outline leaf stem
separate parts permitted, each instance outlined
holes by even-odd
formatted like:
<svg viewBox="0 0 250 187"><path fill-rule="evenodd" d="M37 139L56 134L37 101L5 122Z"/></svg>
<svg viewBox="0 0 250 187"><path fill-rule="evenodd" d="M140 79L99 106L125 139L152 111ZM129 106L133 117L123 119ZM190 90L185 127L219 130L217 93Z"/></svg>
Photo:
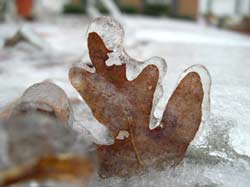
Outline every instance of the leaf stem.
<svg viewBox="0 0 250 187"><path fill-rule="evenodd" d="M143 164L137 149L135 143L134 139L134 135L132 125L132 118L130 117L128 117L128 122L130 135L130 139L134 150L137 161L139 165L139 166L143 166Z"/></svg>

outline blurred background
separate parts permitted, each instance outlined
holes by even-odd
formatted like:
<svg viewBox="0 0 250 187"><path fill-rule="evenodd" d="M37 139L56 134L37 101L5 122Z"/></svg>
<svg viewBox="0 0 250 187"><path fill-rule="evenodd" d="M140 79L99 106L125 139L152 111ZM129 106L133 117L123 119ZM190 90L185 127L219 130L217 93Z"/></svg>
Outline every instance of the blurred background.
<svg viewBox="0 0 250 187"><path fill-rule="evenodd" d="M169 0L103 0L60 0L56 1L42 0L0 0L0 21L17 19L22 18L28 20L44 19L50 15L69 14L80 14L88 16L97 16L101 14L111 14L115 17L119 14L154 16L167 17L177 19L181 19L193 21L204 22L215 26L246 33L250 32L250 0Z"/></svg>

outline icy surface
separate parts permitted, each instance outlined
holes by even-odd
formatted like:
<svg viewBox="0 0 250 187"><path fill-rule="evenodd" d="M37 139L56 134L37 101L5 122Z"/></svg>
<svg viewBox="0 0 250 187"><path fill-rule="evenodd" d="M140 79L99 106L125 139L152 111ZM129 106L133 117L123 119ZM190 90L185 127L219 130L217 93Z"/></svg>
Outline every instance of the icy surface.
<svg viewBox="0 0 250 187"><path fill-rule="evenodd" d="M157 187L161 186L180 187L225 187L248 187L250 176L250 125L249 121L250 105L250 85L249 81L250 75L250 37L231 32L218 30L193 23L158 18L124 17L126 23L124 43L128 55L135 59L142 61L153 56L160 56L167 60L168 69L163 87L164 91L163 98L168 98L174 89L183 71L194 64L201 64L207 67L212 77L211 98L211 114L209 120L203 124L189 149L183 163L176 170L150 171L144 175L135 177L124 181L118 178L114 178L104 181L100 179L92 185L107 186L136 186ZM67 19L41 23L24 23L41 35L50 45L52 49L50 52L41 52L26 44L21 44L13 48L0 49L0 108L19 97L28 86L46 79L50 79L64 89L69 97L80 98L70 84L67 77L68 70L72 63L77 62L81 59L89 63L86 47L84 43L89 22L86 18L67 18ZM95 136L105 137L102 128L95 125L93 129L91 124L96 124L87 113L77 118L84 123L77 123L76 127L80 129L84 126L96 132ZM18 27L12 24L0 24L0 43L7 37L15 33ZM4 138L1 133L0 146ZM160 107L164 107L164 102L160 102ZM88 110L84 103L83 111Z"/></svg>

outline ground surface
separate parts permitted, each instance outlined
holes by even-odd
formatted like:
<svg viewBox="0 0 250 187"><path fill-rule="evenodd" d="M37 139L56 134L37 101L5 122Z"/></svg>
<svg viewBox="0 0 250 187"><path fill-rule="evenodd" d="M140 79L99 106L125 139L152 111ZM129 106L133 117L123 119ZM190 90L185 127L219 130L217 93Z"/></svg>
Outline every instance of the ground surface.
<svg viewBox="0 0 250 187"><path fill-rule="evenodd" d="M125 182L117 178L104 181L101 180L97 182L99 186L164 186L208 186L239 186L246 187L250 182L250 124L249 119L250 107L250 37L230 32L209 28L200 24L156 18L130 17L125 17L123 21L126 33L125 45L128 52L134 59L144 60L154 56L160 56L166 59L168 66L168 71L164 86L167 97L172 92L180 75L185 69L194 64L201 64L207 67L212 77L211 100L211 110L210 119L203 126L190 147L182 165L175 170L153 171L141 176L130 179ZM48 79L65 89L69 97L79 97L68 81L68 71L71 64L82 59L88 60L86 46L86 31L90 20L83 17L69 17L64 19L55 19L51 21L32 23L22 23L18 25L10 23L0 24L0 45L19 28L23 26L32 28L43 40L43 45L47 45L45 49L38 49L25 43L21 43L14 47L0 49L0 109L20 96L27 87L35 83ZM93 186L98 185L93 182Z"/></svg>

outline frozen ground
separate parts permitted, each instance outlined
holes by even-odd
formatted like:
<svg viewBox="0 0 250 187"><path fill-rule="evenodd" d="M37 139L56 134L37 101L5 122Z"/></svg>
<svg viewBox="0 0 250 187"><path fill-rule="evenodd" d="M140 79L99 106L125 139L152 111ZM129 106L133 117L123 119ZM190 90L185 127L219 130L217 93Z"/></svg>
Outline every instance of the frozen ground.
<svg viewBox="0 0 250 187"><path fill-rule="evenodd" d="M159 56L165 58L168 64L168 70L164 86L166 97L171 94L181 73L188 67L194 64L201 64L207 67L212 77L211 100L211 114L209 120L204 124L190 147L182 165L175 170L151 171L143 175L134 177L125 181L115 178L93 182L92 186L128 186L133 187L140 186L157 187L161 186L180 187L211 187L215 186L236 187L247 187L250 182L250 122L248 121L250 112L250 37L230 32L207 27L193 23L163 19L159 18L125 17L124 22L126 35L125 40L126 51L134 58L140 60L144 60L154 56ZM71 64L82 59L88 60L86 46L86 32L90 19L69 17L65 19L54 19L50 22L28 23L23 23L18 26L10 23L0 24L0 46L6 37L11 36L21 25L31 28L43 38L48 47L43 50L34 48L28 44L22 43L13 48L1 48L0 53L0 108L19 97L26 88L35 83L48 79L53 81L66 90L67 94L71 97L79 97L68 81L68 70ZM85 113L82 118L86 118L86 126L90 128L91 120ZM87 106L82 110L87 112Z"/></svg>

